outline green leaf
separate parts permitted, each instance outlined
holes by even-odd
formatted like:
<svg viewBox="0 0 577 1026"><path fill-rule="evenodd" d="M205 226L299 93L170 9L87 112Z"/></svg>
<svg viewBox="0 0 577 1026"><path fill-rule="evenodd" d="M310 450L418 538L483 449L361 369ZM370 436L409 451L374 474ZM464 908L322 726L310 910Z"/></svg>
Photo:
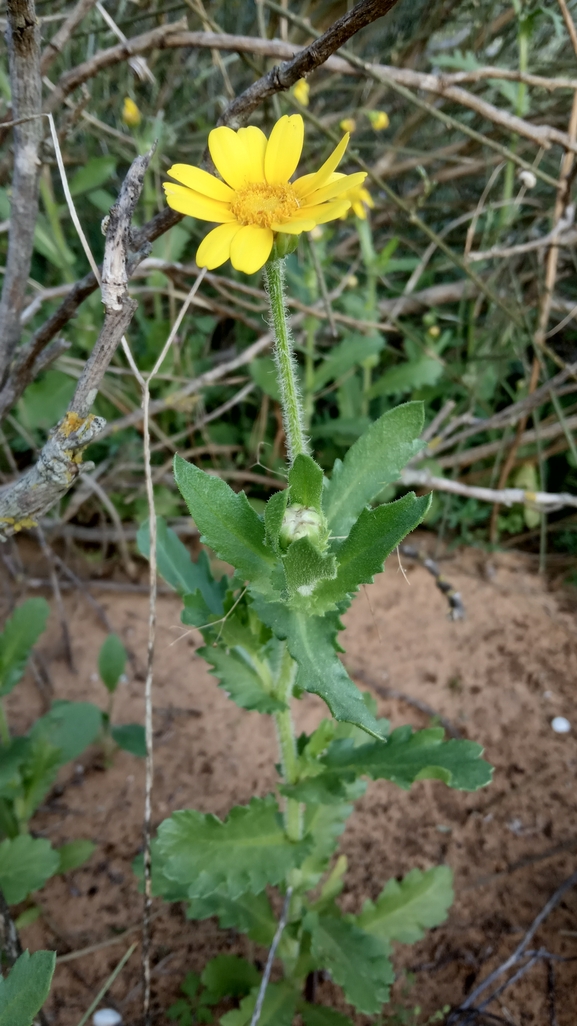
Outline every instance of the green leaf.
<svg viewBox="0 0 577 1026"><path fill-rule="evenodd" d="M146 758L146 744L145 731L143 726L139 724L125 724L111 727L111 734L118 747L132 754L137 757Z"/></svg>
<svg viewBox="0 0 577 1026"><path fill-rule="evenodd" d="M9 905L21 902L32 892L43 886L47 879L59 871L59 853L53 849L49 841L43 838L34 838L26 833L12 839L5 839L0 845L0 886Z"/></svg>
<svg viewBox="0 0 577 1026"><path fill-rule="evenodd" d="M376 902L366 901L360 915L355 918L359 927L372 935L388 941L396 941L411 944L422 939L426 929L436 926L445 921L448 910L453 901L452 870L447 866L440 865L423 872L414 868L400 881L393 879L388 881Z"/></svg>
<svg viewBox="0 0 577 1026"><path fill-rule="evenodd" d="M7 747L3 746L0 750L0 796L6 789L10 790L9 786L18 771L26 759L29 753L29 741L24 738L14 738Z"/></svg>
<svg viewBox="0 0 577 1026"><path fill-rule="evenodd" d="M279 538L284 516L287 506L289 495L288 489L284 489L273 494L266 504L264 512L264 518L266 537L267 542L276 553L280 552L279 542Z"/></svg>
<svg viewBox="0 0 577 1026"><path fill-rule="evenodd" d="M265 946L271 945L277 925L266 891L263 891L257 895L246 893L238 896L233 900L223 895L215 894L205 898L191 899L186 912L187 918L195 920L203 920L214 916L218 917L221 929L233 929L245 934L256 943Z"/></svg>
<svg viewBox="0 0 577 1026"><path fill-rule="evenodd" d="M304 1026L353 1026L352 1021L346 1016L339 1012L321 1005L307 1003L303 1001L299 1005L299 1010L303 1019Z"/></svg>
<svg viewBox="0 0 577 1026"><path fill-rule="evenodd" d="M200 553L196 564L192 560L189 551L162 517L157 517L157 561L158 571L167 583L183 596L199 591L211 612L220 617L223 613L223 598L228 586L228 580L226 576L218 583L212 575L208 558L203 549ZM148 560L150 547L149 524L147 520L138 529L137 542L140 553Z"/></svg>
<svg viewBox="0 0 577 1026"><path fill-rule="evenodd" d="M259 1021L259 1026L292 1026L298 998L298 994L288 982L268 984ZM256 1003L257 995L256 988L252 993L242 1000L239 1008L226 1013L220 1019L221 1026L246 1026L250 1023Z"/></svg>
<svg viewBox="0 0 577 1026"><path fill-rule="evenodd" d="M31 598L15 609L13 615L7 620L0 638L0 697L8 694L22 677L32 649L45 628L50 609L44 598Z"/></svg>
<svg viewBox="0 0 577 1026"><path fill-rule="evenodd" d="M274 562L271 552L265 545L264 524L249 503L244 492L237 494L222 479L208 474L176 455L174 465L176 482L202 535L201 540L210 546L220 558L232 564L242 576L260 589L267 590L270 575Z"/></svg>
<svg viewBox="0 0 577 1026"><path fill-rule="evenodd" d="M88 860L96 849L96 845L91 841L87 839L77 839L61 846L57 851L59 858L58 873L65 873L75 870Z"/></svg>
<svg viewBox="0 0 577 1026"><path fill-rule="evenodd" d="M330 615L318 617L291 609L278 603L256 602L255 607L262 620L272 628L277 637L287 640L288 650L299 666L295 684L296 688L319 695L326 703L336 720L355 724L377 738L382 736L379 723L367 707L360 693L346 671L335 650L337 627L336 618Z"/></svg>
<svg viewBox="0 0 577 1026"><path fill-rule="evenodd" d="M337 573L337 564L334 554L322 555L306 536L293 542L289 547L283 559L283 564L287 586L290 594L307 597L314 593L319 582L334 579Z"/></svg>
<svg viewBox="0 0 577 1026"><path fill-rule="evenodd" d="M391 368L375 381L368 393L369 399L412 391L427 386L435 385L443 374L444 367L441 360L421 355L416 359L398 365Z"/></svg>
<svg viewBox="0 0 577 1026"><path fill-rule="evenodd" d="M330 350L326 359L315 368L314 377L312 387L313 391L318 391L331 380L337 380L354 367L359 366L364 360L378 355L384 347L384 338L381 334L363 335L350 335Z"/></svg>
<svg viewBox="0 0 577 1026"><path fill-rule="evenodd" d="M56 963L56 953L51 951L37 951L31 955L26 950L17 960L9 974L5 978L0 977L0 1026L32 1026L34 1019L48 997L50 986Z"/></svg>
<svg viewBox="0 0 577 1026"><path fill-rule="evenodd" d="M289 473L290 502L313 508L320 511L324 476L321 468L309 455L299 454L295 459Z"/></svg>
<svg viewBox="0 0 577 1026"><path fill-rule="evenodd" d="M376 936L369 935L352 923L335 916L322 916L310 911L306 916L303 926L311 932L311 953L319 968L328 969L333 980L343 988L346 1000L355 1006L359 1011L369 1015L378 1013L383 1003L388 1000L390 987L394 981L394 973L389 956L389 945Z"/></svg>
<svg viewBox="0 0 577 1026"><path fill-rule="evenodd" d="M119 637L115 633L110 633L100 648L98 664L100 677L108 691L111 693L115 692L120 678L124 673L126 661L126 651Z"/></svg>
<svg viewBox="0 0 577 1026"><path fill-rule="evenodd" d="M350 447L343 461L336 460L328 487L324 491L323 505L333 537L346 536L363 509L386 485L397 480L403 467L423 447L418 439L423 426L424 416L422 403L407 403L385 413Z"/></svg>
<svg viewBox="0 0 577 1026"><path fill-rule="evenodd" d="M267 884L276 884L285 879L288 872L302 862L310 847L308 839L294 844L286 837L276 801L271 794L264 798L254 798L248 806L238 806L232 809L224 823L213 815L190 810L177 811L160 825L158 833L158 846L163 862L164 874L177 883L187 886L189 897L203 897L218 893L234 898L249 891L258 895Z"/></svg>
<svg viewBox="0 0 577 1026"><path fill-rule="evenodd" d="M226 997L238 998L249 994L252 988L258 986L260 981L260 974L254 966L241 957L234 955L221 954L212 959L206 964L201 977L202 982L210 993L201 999L208 1004L214 1004Z"/></svg>
<svg viewBox="0 0 577 1026"><path fill-rule="evenodd" d="M116 167L116 158L112 156L102 156L89 159L71 178L69 184L70 191L73 197L96 189L105 184L114 175Z"/></svg>
<svg viewBox="0 0 577 1026"><path fill-rule="evenodd" d="M345 540L336 551L338 566L336 577L332 580L319 583L312 598L312 608L318 614L335 607L346 595L355 592L362 583L371 583L375 574L381 572L385 560L407 534L416 528L428 511L431 500L430 495L418 499L412 492L395 502L379 506L375 509L364 509Z"/></svg>
<svg viewBox="0 0 577 1026"><path fill-rule="evenodd" d="M68 762L78 757L90 744L94 742L100 731L102 723L102 714L99 708L90 702L55 701L48 713L36 721L29 735L32 740L43 739L60 751L60 764Z"/></svg>
<svg viewBox="0 0 577 1026"><path fill-rule="evenodd" d="M254 381L261 389L264 393L277 402L281 403L281 396L277 379L276 366L273 357L269 356L265 356L254 360L249 365L249 372Z"/></svg>
<svg viewBox="0 0 577 1026"><path fill-rule="evenodd" d="M204 658L213 668L212 672L220 681L219 685L239 707L268 714L286 709L286 704L267 692L260 677L243 652L234 649L227 651L221 647L215 648L208 646L198 650L198 654Z"/></svg>
<svg viewBox="0 0 577 1026"><path fill-rule="evenodd" d="M437 779L456 789L468 791L474 791L488 784L492 775L492 767L481 758L483 747L471 741L451 739L445 742L443 728L430 728L415 732L407 725L395 729L384 744L367 744L355 747L351 740L335 740L322 760L330 773L370 776L374 779L389 779L404 789L409 789L414 780Z"/></svg>

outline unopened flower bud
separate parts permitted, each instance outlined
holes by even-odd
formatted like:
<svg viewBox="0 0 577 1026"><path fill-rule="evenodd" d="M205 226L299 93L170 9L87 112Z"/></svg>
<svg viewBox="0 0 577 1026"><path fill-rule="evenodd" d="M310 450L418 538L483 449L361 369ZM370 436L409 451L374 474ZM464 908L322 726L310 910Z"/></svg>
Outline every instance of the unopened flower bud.
<svg viewBox="0 0 577 1026"><path fill-rule="evenodd" d="M325 532L325 527L322 515L312 508L299 504L291 504L285 511L279 536L280 543L283 548L287 548L291 543L307 536L313 542L321 540Z"/></svg>
<svg viewBox="0 0 577 1026"><path fill-rule="evenodd" d="M379 131L388 128L390 123L388 114L384 111L376 110L367 112L368 113L368 117L374 130Z"/></svg>
<svg viewBox="0 0 577 1026"><path fill-rule="evenodd" d="M341 120L339 124L341 129L346 132L353 133L356 129L356 122L354 118L346 118Z"/></svg>
<svg viewBox="0 0 577 1026"><path fill-rule="evenodd" d="M533 189L537 183L537 179L534 173L531 171L523 169L519 173L519 178L523 185L528 189Z"/></svg>
<svg viewBox="0 0 577 1026"><path fill-rule="evenodd" d="M293 90L293 94L295 98L301 105L305 107L309 105L309 99L310 87L308 83L305 79L299 79L295 85Z"/></svg>
<svg viewBox="0 0 577 1026"><path fill-rule="evenodd" d="M128 127L138 127L141 121L141 114L137 105L130 97L124 97L122 119Z"/></svg>

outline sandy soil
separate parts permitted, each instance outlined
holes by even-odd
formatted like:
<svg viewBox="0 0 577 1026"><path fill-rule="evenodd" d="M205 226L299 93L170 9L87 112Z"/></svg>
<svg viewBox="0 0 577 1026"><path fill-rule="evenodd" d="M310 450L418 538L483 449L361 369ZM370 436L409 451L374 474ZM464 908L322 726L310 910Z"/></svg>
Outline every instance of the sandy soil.
<svg viewBox="0 0 577 1026"><path fill-rule="evenodd" d="M376 695L381 715L422 728L430 718L405 700L385 697L387 688L401 692L444 715L461 735L481 742L496 769L493 785L472 795L453 792L437 782L421 782L407 794L384 782L372 783L349 822L341 844L351 866L342 905L348 910L358 909L365 897L375 898L387 878L444 861L454 869L456 900L446 923L413 948L398 947L395 963L414 972L414 984L404 1000L408 1007L421 1006L425 1018L446 1004L458 1005L473 987L512 952L536 914L575 867L577 832L575 777L577 765L577 658L576 613L566 593L551 593L520 555L495 555L489 563L480 553L468 549L446 561L444 571L463 594L468 616L463 623L448 622L446 603L422 566L409 567L405 581L394 556L377 582L359 595L347 617L344 661L356 682ZM274 787L276 751L270 720L241 711L222 694L194 651L199 639L179 630L179 600L168 595L160 599L155 692L155 826L173 810L190 806L224 816L231 806ZM35 832L56 844L89 836L99 847L83 868L50 882L38 897L45 914L21 932L25 946L56 948L61 955L107 941L138 923L141 904L130 865L142 842L143 763L122 751L108 770L94 750L67 771L31 824ZM235 951L260 960L266 953L211 922L186 922L180 906L156 903L153 930L153 991L156 1023L167 1023L163 1012L176 997L182 977L220 951ZM105 693L94 672L105 631L80 593L65 595L72 638L75 673L63 659L60 626L54 613L40 647L54 681L55 697L93 700L105 707ZM554 986L542 961L489 1007L504 1023L573 1026L577 962L557 961ZM51 1025L74 1026L138 933L134 932L113 944L59 965L47 1013ZM143 665L147 624L147 599L145 595L97 593L114 627L137 657L126 684L121 686L115 716L118 723L143 719ZM577 890L569 890L530 943L562 957L577 958ZM138 946L111 990L107 1003L121 1010L126 1024L140 1023L140 971ZM12 730L24 732L42 709L42 698L30 674L7 701ZM298 729L310 730L325 713L321 701L306 695L296 707ZM550 724L554 715L565 715L575 726L569 735L555 735ZM336 988L323 981L318 999L338 1005Z"/></svg>

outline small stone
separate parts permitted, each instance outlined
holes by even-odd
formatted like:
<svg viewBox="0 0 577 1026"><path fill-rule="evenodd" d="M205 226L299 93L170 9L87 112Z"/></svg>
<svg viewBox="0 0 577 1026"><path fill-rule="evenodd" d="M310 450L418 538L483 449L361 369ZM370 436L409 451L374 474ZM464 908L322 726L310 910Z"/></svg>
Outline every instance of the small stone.
<svg viewBox="0 0 577 1026"><path fill-rule="evenodd" d="M553 718L551 725L554 732L560 734L564 734L570 732L571 726L569 720L562 716L558 716Z"/></svg>
<svg viewBox="0 0 577 1026"><path fill-rule="evenodd" d="M121 1026L122 1022L122 1015L114 1009L110 1008L104 1008L95 1012L92 1020L93 1026Z"/></svg>

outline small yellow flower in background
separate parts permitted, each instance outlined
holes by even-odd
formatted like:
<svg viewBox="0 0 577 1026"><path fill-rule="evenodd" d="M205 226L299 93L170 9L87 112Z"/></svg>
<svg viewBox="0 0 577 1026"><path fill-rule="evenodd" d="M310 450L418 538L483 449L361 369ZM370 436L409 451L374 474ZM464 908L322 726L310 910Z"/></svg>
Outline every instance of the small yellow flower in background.
<svg viewBox="0 0 577 1026"><path fill-rule="evenodd" d="M342 130L349 133L353 133L356 129L357 126L354 118L346 118L340 121L339 126Z"/></svg>
<svg viewBox="0 0 577 1026"><path fill-rule="evenodd" d="M141 122L141 114L139 109L135 102L129 97L124 97L122 119L128 127L137 127Z"/></svg>
<svg viewBox="0 0 577 1026"><path fill-rule="evenodd" d="M355 274L351 274L347 276L345 284L349 288L356 288L359 284L359 279Z"/></svg>
<svg viewBox="0 0 577 1026"><path fill-rule="evenodd" d="M439 326L435 324L436 325L431 325L428 329L427 334L431 337L436 339L440 336L441 330Z"/></svg>
<svg viewBox="0 0 577 1026"><path fill-rule="evenodd" d="M388 114L383 111L373 110L375 111L368 111L367 115L374 130L379 131L383 130L389 127L390 122Z"/></svg>
<svg viewBox="0 0 577 1026"><path fill-rule="evenodd" d="M310 238L314 241L320 241L324 235L324 231L321 225L317 225L310 231Z"/></svg>
<svg viewBox="0 0 577 1026"><path fill-rule="evenodd" d="M374 208L374 201L369 191L365 188L361 182L346 191L345 196L349 201L353 212L359 219L366 220L367 215L365 207ZM346 217L348 212L345 212L344 217Z"/></svg>
<svg viewBox="0 0 577 1026"><path fill-rule="evenodd" d="M310 87L308 83L305 79L301 79L294 85L293 94L296 99L302 106L307 107L309 104Z"/></svg>
<svg viewBox="0 0 577 1026"><path fill-rule="evenodd" d="M220 223L201 242L196 255L197 265L212 270L230 259L235 269L251 274L262 268L270 256L276 233L295 235L310 231L317 225L341 217L352 203L343 193L364 182L365 172L348 175L334 173L347 147L349 136L344 137L318 171L289 182L300 160L304 138L304 124L301 114L281 117L274 126L268 139L258 127L250 126L235 131L223 125L211 131L208 140L210 154L222 180L195 166L176 164L167 172L181 184L163 183L169 207L183 214L203 220Z"/></svg>

